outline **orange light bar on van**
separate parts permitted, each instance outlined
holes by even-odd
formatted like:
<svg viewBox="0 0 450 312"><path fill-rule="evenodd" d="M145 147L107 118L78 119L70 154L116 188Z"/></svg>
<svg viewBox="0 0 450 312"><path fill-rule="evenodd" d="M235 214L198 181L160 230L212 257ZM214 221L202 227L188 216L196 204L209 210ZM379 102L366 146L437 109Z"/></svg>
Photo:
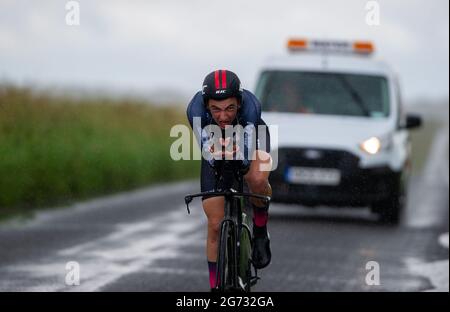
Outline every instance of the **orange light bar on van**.
<svg viewBox="0 0 450 312"><path fill-rule="evenodd" d="M356 53L369 54L373 53L374 51L374 45L370 42L366 42L358 41L353 44L353 49Z"/></svg>
<svg viewBox="0 0 450 312"><path fill-rule="evenodd" d="M351 54L353 53L367 55L372 54L375 50L373 43L366 41L354 41L356 42L348 41L324 40L291 39L287 43L288 50L294 52L303 52L301 51L317 52L338 53Z"/></svg>
<svg viewBox="0 0 450 312"><path fill-rule="evenodd" d="M308 44L307 40L301 39L291 39L290 41L289 39L287 46L289 50L303 50L307 49L308 45Z"/></svg>

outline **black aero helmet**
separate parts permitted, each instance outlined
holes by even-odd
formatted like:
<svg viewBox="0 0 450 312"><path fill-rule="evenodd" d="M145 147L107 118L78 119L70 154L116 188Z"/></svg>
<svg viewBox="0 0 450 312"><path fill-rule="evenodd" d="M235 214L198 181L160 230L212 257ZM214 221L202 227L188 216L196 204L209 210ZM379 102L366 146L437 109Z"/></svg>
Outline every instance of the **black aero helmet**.
<svg viewBox="0 0 450 312"><path fill-rule="evenodd" d="M237 97L240 102L242 98L242 88L241 83L237 75L231 71L225 70L216 70L207 75L204 80L202 88L202 94L205 106L207 104L209 99L220 100L226 99L232 97Z"/></svg>

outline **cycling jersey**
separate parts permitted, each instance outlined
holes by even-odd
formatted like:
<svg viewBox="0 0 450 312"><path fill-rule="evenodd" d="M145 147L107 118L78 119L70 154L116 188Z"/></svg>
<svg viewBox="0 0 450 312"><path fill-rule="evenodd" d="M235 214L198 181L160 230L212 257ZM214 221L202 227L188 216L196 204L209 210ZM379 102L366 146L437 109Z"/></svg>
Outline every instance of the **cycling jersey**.
<svg viewBox="0 0 450 312"><path fill-rule="evenodd" d="M262 125L266 125L261 116L261 105L255 95L249 91L244 89L242 96L242 104L232 125L235 126L239 124L244 128L246 135L255 136L257 140L254 140L257 144L255 149L259 149L260 145L258 138L258 126ZM202 150L205 143L209 140L211 135L205 128L209 125L217 125L210 113L205 107L201 91L199 91L193 98L189 104L187 110L187 116L190 124ZM245 138L245 148L249 150L253 149L252 143L254 138L253 137ZM194 125L194 117L199 117L201 122ZM252 155L247 155L246 159L250 158ZM270 151L267 147L263 149ZM268 141L265 142L269 145Z"/></svg>
<svg viewBox="0 0 450 312"><path fill-rule="evenodd" d="M242 95L242 100L241 107L237 114L236 118L233 123L233 126L240 125L244 128L245 135L244 138L244 152L243 157L244 163L250 164L252 155L251 151L260 149L270 153L270 135L267 127L265 133L265 146L260 142L258 134L258 126L267 126L261 117L261 104L254 94L249 91L244 89ZM199 144L201 150L208 146L208 142L211 138L211 133L207 131L207 125L217 125L210 113L205 107L201 91L194 95L187 108L187 117ZM211 166L212 160L202 157L201 176L201 192L215 191L215 178L214 171ZM200 123L194 123L194 117L199 117ZM256 142L256 146L252 146L252 142Z"/></svg>

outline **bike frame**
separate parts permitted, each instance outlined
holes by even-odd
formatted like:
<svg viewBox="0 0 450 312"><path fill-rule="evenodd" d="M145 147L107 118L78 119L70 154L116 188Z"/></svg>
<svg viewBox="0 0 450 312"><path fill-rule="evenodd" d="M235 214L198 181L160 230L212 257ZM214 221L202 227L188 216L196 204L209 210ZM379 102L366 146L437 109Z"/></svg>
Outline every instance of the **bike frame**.
<svg viewBox="0 0 450 312"><path fill-rule="evenodd" d="M239 247L238 242L241 236L241 232L243 227L242 218L242 204L241 200L245 198L255 198L263 200L267 205L270 201L270 197L268 196L243 192L243 174L238 161L228 160L218 161L215 167L216 179L216 189L218 189L218 183L223 182L223 191L211 192L204 192L185 196L185 201L189 215L190 213L189 205L194 198L206 196L211 197L224 197L225 202L224 209L224 218L220 225L220 235L219 240L220 244L218 250L218 260L221 261L220 252L224 250L222 235L224 234L224 229L229 228L231 235L231 242L232 248L230 248L227 261L231 263L231 285L226 285L227 281L223 281L225 267L224 263L219 263L217 273L218 277L216 281L220 281L220 285L219 289L223 291L228 290L236 290L240 289L238 272L239 270ZM232 187L237 182L238 191Z"/></svg>

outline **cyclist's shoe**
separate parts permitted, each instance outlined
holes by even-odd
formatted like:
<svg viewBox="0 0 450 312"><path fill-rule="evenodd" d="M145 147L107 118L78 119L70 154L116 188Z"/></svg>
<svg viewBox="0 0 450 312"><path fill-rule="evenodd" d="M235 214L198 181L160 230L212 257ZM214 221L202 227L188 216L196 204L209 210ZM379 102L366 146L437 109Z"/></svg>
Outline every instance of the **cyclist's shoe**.
<svg viewBox="0 0 450 312"><path fill-rule="evenodd" d="M253 226L253 241L252 260L253 264L256 269L262 269L266 267L270 264L271 260L270 238L267 230L267 226L259 227Z"/></svg>

